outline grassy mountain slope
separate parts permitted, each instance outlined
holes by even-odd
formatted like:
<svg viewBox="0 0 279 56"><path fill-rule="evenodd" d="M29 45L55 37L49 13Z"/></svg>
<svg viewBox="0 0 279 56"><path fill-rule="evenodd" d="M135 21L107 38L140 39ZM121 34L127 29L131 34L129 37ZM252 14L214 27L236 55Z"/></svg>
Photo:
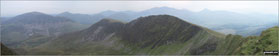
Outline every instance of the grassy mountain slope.
<svg viewBox="0 0 279 56"><path fill-rule="evenodd" d="M201 54L206 52L210 52L210 51L215 49L216 44L219 40L224 38L219 36L215 33L209 33L209 30L204 28L184 21L176 17L167 15L156 15L154 16L150 16L138 18L138 19L133 21L126 24L123 31L121 32L119 37L121 37L125 45L127 45L132 48L131 53L134 54ZM208 46L210 48L202 47L204 46Z"/></svg>
<svg viewBox="0 0 279 56"><path fill-rule="evenodd" d="M39 45L28 50L26 54L68 54L81 55L79 54L88 55L136 55L195 55L237 55L235 54L244 55L260 55L264 51L278 51L278 33L279 27L274 27L269 29L262 32L261 36L255 36L243 37L239 35L232 35L230 34L226 36L220 33L211 30L182 20L176 17L168 15L150 15L152 16L141 17L128 23L124 23L120 21L109 19L104 19L94 24L88 28L83 30L61 35L56 38L41 45ZM27 43L33 41L26 41ZM35 37L31 39L36 39Z"/></svg>
<svg viewBox="0 0 279 56"><path fill-rule="evenodd" d="M124 24L125 23L116 20L108 19L103 19L90 27L86 29L79 31L67 34L65 34L45 44L35 48L32 50L31 51L35 50L35 52L31 52L30 54L68 54L121 54L121 52L114 49L112 48L118 46L113 46L118 44L114 44L116 40L117 39L113 39L114 36ZM52 47L49 47L50 46Z"/></svg>
<svg viewBox="0 0 279 56"><path fill-rule="evenodd" d="M239 35L227 35L225 39L220 42L219 43L218 48L217 46L218 50L217 48L213 53L213 54L230 55L263 55L263 52L266 51L278 51L278 32L279 28L276 26L277 27L273 27L266 30L261 33L261 36L253 36L243 37Z"/></svg>
<svg viewBox="0 0 279 56"><path fill-rule="evenodd" d="M87 29L80 31L63 35L47 43L33 49L31 54L201 54L205 53L210 52L216 49L217 44L219 40L223 39L223 35L219 33L215 32L216 33L209 33L213 31L211 31L202 27L186 22L177 18L173 16L165 15L155 15L151 16L143 17L128 23L123 23L116 20L104 19L93 25Z"/></svg>
<svg viewBox="0 0 279 56"><path fill-rule="evenodd" d="M236 53L238 48L239 50L239 45L240 47L243 43L244 42L246 41L245 38L241 37L243 36L238 35L234 35L228 34L230 35L227 35L225 39L218 43L217 49L211 54L225 55L230 55L235 54L235 51Z"/></svg>
<svg viewBox="0 0 279 56"><path fill-rule="evenodd" d="M277 27L273 27L266 30L262 32L261 36L252 36L248 37L246 42L241 46L239 51L241 52L238 54L245 54L243 55L250 54L255 54L262 55L263 53L263 51L278 51L278 40L279 36L278 38L279 32L278 34L279 28L276 26Z"/></svg>

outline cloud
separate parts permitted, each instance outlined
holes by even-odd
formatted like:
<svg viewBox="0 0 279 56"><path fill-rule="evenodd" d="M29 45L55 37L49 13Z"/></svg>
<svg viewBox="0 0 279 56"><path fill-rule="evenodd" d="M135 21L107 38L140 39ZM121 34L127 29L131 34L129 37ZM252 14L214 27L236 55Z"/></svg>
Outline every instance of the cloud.
<svg viewBox="0 0 279 56"><path fill-rule="evenodd" d="M271 14L278 14L278 2L276 1L1 1L1 16L12 16L24 13L33 11L37 11L50 14L55 14L67 11L75 13L79 13L90 14L97 13L103 11L109 10L118 11L124 11L128 10L133 11L140 11L148 9L155 7L160 7L164 6L171 7L178 9L185 9L193 11L198 11L202 10L206 8L212 10L224 10L236 12L245 13L254 13L252 12Z"/></svg>

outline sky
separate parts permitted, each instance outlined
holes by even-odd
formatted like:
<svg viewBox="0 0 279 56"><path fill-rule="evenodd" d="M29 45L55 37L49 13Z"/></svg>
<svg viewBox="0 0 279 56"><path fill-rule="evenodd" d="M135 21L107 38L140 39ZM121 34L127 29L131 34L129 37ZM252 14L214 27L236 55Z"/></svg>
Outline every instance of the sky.
<svg viewBox="0 0 279 56"><path fill-rule="evenodd" d="M4 17L15 16L23 13L30 12L34 11L41 12L48 14L56 14L68 11L69 12L75 13L90 14L98 13L104 11L110 10L115 11L141 11L156 7L165 7L163 6L179 9L186 9L195 12L197 12L207 8L207 9L212 10L222 10L235 12L242 13L256 13L273 14L278 15L278 1L1 1L1 17Z"/></svg>

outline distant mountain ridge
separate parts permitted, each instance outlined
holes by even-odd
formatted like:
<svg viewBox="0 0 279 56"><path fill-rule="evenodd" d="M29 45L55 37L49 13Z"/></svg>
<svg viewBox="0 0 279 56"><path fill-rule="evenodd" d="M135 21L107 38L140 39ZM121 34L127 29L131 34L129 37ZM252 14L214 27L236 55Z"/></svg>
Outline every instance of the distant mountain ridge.
<svg viewBox="0 0 279 56"><path fill-rule="evenodd" d="M131 21L139 17L143 16L154 15L165 14L172 15L195 24L203 26L216 31L228 34L238 34L246 36L252 35L256 35L254 34L248 34L252 31L256 31L260 32L264 30L262 29L255 30L253 29L250 30L249 28L253 27L257 28L258 27L262 27L259 25L269 25L269 24L277 21L278 16L274 15L262 14L257 13L253 14L245 14L227 11L217 11L206 9L203 10L198 12L193 12L186 9L177 9L169 7L155 7L153 8L137 12L133 11L112 11L110 10L94 14L93 14L90 16L78 17L77 15L77 19L81 19L85 21L81 21L81 23L88 23L92 24L95 23L103 18L110 18L122 21L127 22ZM75 18L73 14L72 16L68 16L68 18ZM82 18L86 17L90 19L82 19ZM244 33L243 32L243 31L248 31ZM97 15L102 15L100 16L95 16ZM234 26L235 27L230 27L230 26ZM242 30L242 29L246 29L247 30ZM86 15L88 14L83 14ZM244 27L241 26L246 26ZM240 29L237 28L242 28Z"/></svg>
<svg viewBox="0 0 279 56"><path fill-rule="evenodd" d="M23 14L22 14L15 17L13 17L13 19L3 22L3 24L21 24L19 23L26 24L34 24L37 23L35 24L51 23L69 21L67 22L72 22L74 21L61 17L53 17L53 16L38 12L31 12ZM59 19L54 19L56 18L61 18Z"/></svg>

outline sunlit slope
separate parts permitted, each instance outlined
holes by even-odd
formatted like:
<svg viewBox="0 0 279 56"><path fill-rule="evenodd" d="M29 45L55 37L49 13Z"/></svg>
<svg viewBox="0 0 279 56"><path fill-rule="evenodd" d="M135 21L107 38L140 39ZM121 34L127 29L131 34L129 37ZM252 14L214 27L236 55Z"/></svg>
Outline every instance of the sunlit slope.
<svg viewBox="0 0 279 56"><path fill-rule="evenodd" d="M279 39L278 34L279 30L278 26L274 27L273 27L266 30L261 33L261 36L251 36L246 39L247 41L241 46L239 51L241 52L238 54L245 54L243 55L252 54L262 55L263 53L263 51L278 51L278 37Z"/></svg>
<svg viewBox="0 0 279 56"><path fill-rule="evenodd" d="M278 37L279 39L278 34L278 29L279 29L276 25L276 27L273 27L266 30L261 33L261 36L253 36L243 37L239 35L227 35L225 39L220 42L217 48L214 53L211 54L215 54L230 55L263 55L263 52L266 51L278 51Z"/></svg>

